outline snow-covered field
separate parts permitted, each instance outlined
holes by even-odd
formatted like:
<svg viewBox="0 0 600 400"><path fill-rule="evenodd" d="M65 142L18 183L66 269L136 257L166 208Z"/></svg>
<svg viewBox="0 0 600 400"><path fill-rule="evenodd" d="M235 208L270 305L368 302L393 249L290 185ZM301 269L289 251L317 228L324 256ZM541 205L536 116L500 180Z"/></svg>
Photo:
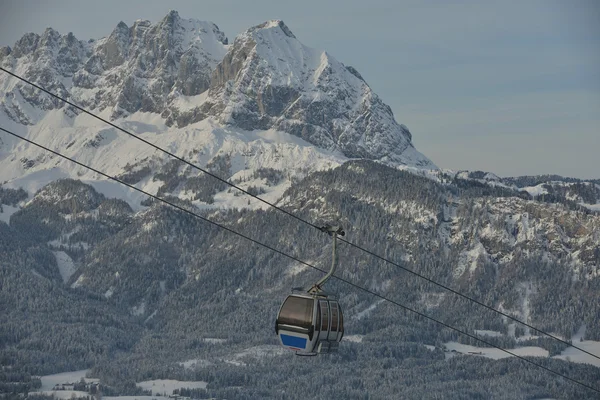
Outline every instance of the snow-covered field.
<svg viewBox="0 0 600 400"><path fill-rule="evenodd" d="M66 283L72 275L77 269L73 261L69 255L62 251L52 251L56 259L59 271L64 283Z"/></svg>
<svg viewBox="0 0 600 400"><path fill-rule="evenodd" d="M454 342L449 342L444 344L448 353L446 356L451 357L453 352L470 355L478 355L489 358L496 359L511 357L511 355L496 348L479 347L461 344ZM577 363L585 363L600 367L600 360L573 347L568 347L559 355L552 357L555 358ZM586 328L583 325L571 338L572 344L600 357L600 341L582 340L585 335ZM527 346L507 350L517 355L522 356L549 357L548 351L539 347ZM481 330L474 331L480 335L495 337L502 336L501 332ZM516 338L519 341L537 338L537 336L526 335L528 336Z"/></svg>
<svg viewBox="0 0 600 400"><path fill-rule="evenodd" d="M160 379L158 380L153 380L136 383L137 386L145 390L151 390L154 395L154 398L161 395L168 396L172 394L174 390L183 388L198 389L198 388L203 389L207 387L207 382L199 381L182 381L174 380ZM136 398L141 399L136 396Z"/></svg>
<svg viewBox="0 0 600 400"><path fill-rule="evenodd" d="M188 388L194 389L201 388L206 388L207 383L202 381L188 381L168 380L163 379L138 382L137 386L143 389L152 391L152 396L104 396L103 399L116 400L157 400L166 399L172 394L175 389ZM41 377L42 387L37 391L42 394L52 395L59 399L63 399L67 400L76 397L85 397L90 395L87 392L70 390L52 390L56 385L71 384L79 382L82 378L87 382L99 382L99 379L85 377L89 370L74 371L61 373ZM191 366L193 361L194 364L201 360L191 360L183 364Z"/></svg>
<svg viewBox="0 0 600 400"><path fill-rule="evenodd" d="M70 390L59 390L55 391L39 391L41 394L54 396L56 399L67 400L74 398L81 397L85 397L90 395L87 392Z"/></svg>
<svg viewBox="0 0 600 400"><path fill-rule="evenodd" d="M446 358L450 358L457 354L474 355L480 356L497 360L513 356L497 348L481 347L467 345L455 342L445 342ZM552 357L576 363L585 363L600 367L600 360L579 350L572 347L568 347L559 355ZM581 340L585 334L585 326L582 326L578 331L571 339L573 344L595 355L600 356L600 342L588 340ZM535 346L524 346L505 350L507 350L519 356L548 357L549 353L548 350ZM475 333L481 336L496 337L503 337L502 332L487 330L475 330ZM344 342L361 343L365 335L348 335L344 337ZM525 340L538 338L539 336L528 335L516 338L518 343ZM434 350L436 346L425 345L429 350Z"/></svg>
<svg viewBox="0 0 600 400"><path fill-rule="evenodd" d="M594 365L600 368L600 359L596 358L584 353L579 350L572 347L569 347L563 351L560 355L553 357L577 363L584 363ZM581 341L573 342L576 346L581 348L595 355L600 356L600 342L594 341L585 341Z"/></svg>
<svg viewBox="0 0 600 400"><path fill-rule="evenodd" d="M455 342L448 342L444 344L447 350L451 352L456 351L454 352L465 354L479 355L487 358L496 359L511 357L511 355L499 349L495 348L479 347L467 345ZM549 351L539 347L529 346L524 347L518 347L514 349L506 349L509 351L517 355L522 356L549 357Z"/></svg>
<svg viewBox="0 0 600 400"><path fill-rule="evenodd" d="M570 347L563 351L560 355L553 357L577 363L584 363L594 365L600 368L600 359L594 357L580 351L580 350ZM585 336L586 330L585 324L572 336L571 340L574 345L600 357L600 341L582 340Z"/></svg>
<svg viewBox="0 0 600 400"><path fill-rule="evenodd" d="M40 391L52 390L53 387L58 384L73 383L78 383L83 377L86 382L97 382L100 380L93 378L87 378L85 377L89 370L80 370L78 371L64 372L62 373L44 376L41 377L42 387L41 385Z"/></svg>
<svg viewBox="0 0 600 400"><path fill-rule="evenodd" d="M11 215L18 211L20 209L18 207L14 207L7 205L2 205L2 212L0 212L0 221L7 223L5 224L9 224L9 222Z"/></svg>
<svg viewBox="0 0 600 400"><path fill-rule="evenodd" d="M80 391L68 390L51 390L57 385L78 383L82 378L87 382L99 382L99 380L94 378L87 378L85 377L89 370L80 370L78 371L74 371L44 376L41 377L42 386L37 392L47 395L52 395L59 399L70 399L73 397L84 397L89 395L88 393Z"/></svg>

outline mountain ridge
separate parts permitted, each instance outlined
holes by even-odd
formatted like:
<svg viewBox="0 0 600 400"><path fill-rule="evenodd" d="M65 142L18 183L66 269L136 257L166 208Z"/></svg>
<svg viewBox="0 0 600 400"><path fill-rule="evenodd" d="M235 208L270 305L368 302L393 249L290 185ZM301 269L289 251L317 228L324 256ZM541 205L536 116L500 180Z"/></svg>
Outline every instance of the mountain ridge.
<svg viewBox="0 0 600 400"><path fill-rule="evenodd" d="M234 127L244 131L271 130L292 134L328 151L340 152L349 158L368 158L391 164L433 169L438 168L411 145L412 136L406 127L396 122L390 108L377 97L353 68L347 68L327 54L302 45L282 21L270 21L252 28L237 36L231 46L226 37L213 23L181 18L175 10L155 24L139 19L130 27L121 21L109 36L98 40L79 41L72 34L62 35L50 28L41 35L27 34L15 44L14 49L4 46L0 52L0 65L14 71L60 95L113 121L125 121L137 115L147 114L146 121L155 120L158 114L166 127L189 128L196 122L211 120L224 127ZM54 128L46 116L53 110L60 110L67 120L81 120L79 112L13 78L1 75L0 86L6 94L0 101L0 108L10 121L25 125L30 130L41 124ZM311 66L300 64L287 68L298 61L290 54L273 66L274 52L277 47L281 55L293 48L310 56ZM303 91L305 84L289 86L288 77L316 74L314 82L303 80L310 87ZM347 104L343 110L335 105L345 96ZM252 56L247 61L243 49L249 45ZM241 57L245 60L235 64L230 61ZM280 42L278 32L288 40ZM225 73L232 65L236 66L229 74ZM269 82L267 87L260 82L265 79Z"/></svg>

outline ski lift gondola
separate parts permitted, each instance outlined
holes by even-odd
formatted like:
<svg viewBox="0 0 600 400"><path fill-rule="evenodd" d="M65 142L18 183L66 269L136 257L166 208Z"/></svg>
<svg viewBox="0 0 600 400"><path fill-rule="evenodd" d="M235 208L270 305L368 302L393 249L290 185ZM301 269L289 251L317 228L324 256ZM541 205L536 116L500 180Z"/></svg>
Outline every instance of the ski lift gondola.
<svg viewBox="0 0 600 400"><path fill-rule="evenodd" d="M338 227L327 226L320 229L333 236L332 265L330 271L320 280L307 290L296 288L292 289L292 294L288 295L280 308L276 321L275 331L282 345L293 351L298 355L315 356L319 354L336 352L344 334L343 313L340 305L336 297L323 291L322 287L333 274L337 265L336 240L338 235L345 236L344 231Z"/></svg>

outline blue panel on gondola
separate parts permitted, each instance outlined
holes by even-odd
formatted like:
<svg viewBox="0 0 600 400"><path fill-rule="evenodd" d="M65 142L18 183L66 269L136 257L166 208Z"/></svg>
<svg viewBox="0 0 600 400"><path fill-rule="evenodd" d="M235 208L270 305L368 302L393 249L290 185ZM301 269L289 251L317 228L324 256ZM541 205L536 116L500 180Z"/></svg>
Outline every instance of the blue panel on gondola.
<svg viewBox="0 0 600 400"><path fill-rule="evenodd" d="M304 349L306 346L307 339L305 338L298 337L281 334L281 339L282 343L286 346L292 347L300 349Z"/></svg>

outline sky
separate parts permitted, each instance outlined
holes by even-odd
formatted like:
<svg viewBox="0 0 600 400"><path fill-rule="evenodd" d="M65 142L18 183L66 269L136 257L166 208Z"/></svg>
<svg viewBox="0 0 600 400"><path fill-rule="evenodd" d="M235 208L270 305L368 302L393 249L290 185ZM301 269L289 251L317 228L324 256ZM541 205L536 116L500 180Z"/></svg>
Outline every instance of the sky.
<svg viewBox="0 0 600 400"><path fill-rule="evenodd" d="M308 46L324 50L345 64L355 67L373 89L392 109L397 121L410 127L415 147L442 168L491 171L501 176L552 174L582 178L600 178L600 0L460 1L418 0L298 0L292 1L270 0L210 1L202 0L119 0L88 1L82 0L0 0L0 46L11 45L26 32L41 32L48 26L64 33L72 32L80 39L98 38L109 35L120 20L130 25L137 19L161 20L171 8L177 10L181 17L212 21L221 28L232 42L236 35L248 28L270 19L282 19L301 42Z"/></svg>

